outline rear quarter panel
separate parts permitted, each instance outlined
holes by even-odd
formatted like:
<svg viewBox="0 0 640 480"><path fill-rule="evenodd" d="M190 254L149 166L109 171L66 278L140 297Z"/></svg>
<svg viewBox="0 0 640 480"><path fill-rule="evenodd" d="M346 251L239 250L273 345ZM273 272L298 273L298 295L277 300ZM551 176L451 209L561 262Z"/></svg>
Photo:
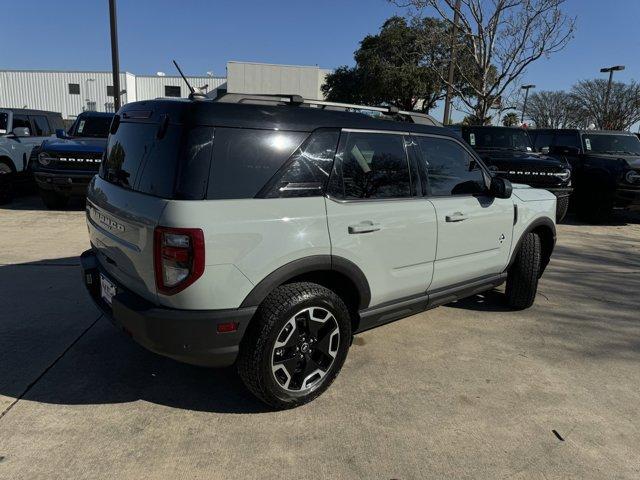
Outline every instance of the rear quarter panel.
<svg viewBox="0 0 640 480"><path fill-rule="evenodd" d="M205 260L206 266L203 276L182 292L170 296L158 295L159 302L165 306L188 309L216 309L237 308L257 283L276 269L292 261L312 255L330 255L330 247L324 198L320 197L304 198L183 201L169 201L160 220L160 225L171 227L202 228L205 236Z"/></svg>

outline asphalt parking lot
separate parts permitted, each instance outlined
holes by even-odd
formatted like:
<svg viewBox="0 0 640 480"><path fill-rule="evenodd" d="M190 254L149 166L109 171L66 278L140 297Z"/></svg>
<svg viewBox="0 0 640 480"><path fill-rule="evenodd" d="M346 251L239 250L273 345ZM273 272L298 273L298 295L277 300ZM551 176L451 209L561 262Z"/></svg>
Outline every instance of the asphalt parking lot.
<svg viewBox="0 0 640 480"><path fill-rule="evenodd" d="M361 335L355 340L343 371L329 391L311 404L292 411L269 412L247 392L232 370L218 371L183 365L145 351L104 321L83 290L78 269L78 256L88 245L81 203L59 213L45 210L37 197L24 197L0 209L0 479L106 478L291 478L402 479L425 478L639 478L640 470L640 215L617 214L609 225L593 227L571 220L559 227L559 242L533 308L523 312L506 311L496 291L421 314Z"/></svg>

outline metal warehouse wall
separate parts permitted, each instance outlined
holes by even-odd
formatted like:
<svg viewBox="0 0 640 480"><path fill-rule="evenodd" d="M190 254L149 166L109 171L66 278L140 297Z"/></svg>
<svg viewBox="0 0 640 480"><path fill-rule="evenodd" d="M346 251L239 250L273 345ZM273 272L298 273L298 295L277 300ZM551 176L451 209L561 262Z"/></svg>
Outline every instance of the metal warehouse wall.
<svg viewBox="0 0 640 480"><path fill-rule="evenodd" d="M310 99L322 99L323 96L320 89L329 70L325 70L314 66L299 66L279 65L233 61L227 63L227 73L228 93L234 93L297 94Z"/></svg>
<svg viewBox="0 0 640 480"><path fill-rule="evenodd" d="M0 106L20 108L24 107L59 112L66 118L75 117L88 107L87 102L95 102L95 109L99 111L105 111L105 105L113 103L113 97L107 97L107 86L112 84L111 74L107 72L65 72L43 71L0 71ZM124 102L135 100L135 81L132 74L122 73L120 79L122 89L127 89L127 94L122 97ZM80 94L69 94L69 84L79 84Z"/></svg>
<svg viewBox="0 0 640 480"><path fill-rule="evenodd" d="M0 107L29 108L60 112L65 119L73 118L83 111L89 109L100 111L112 111L114 98L107 95L107 86L113 85L111 72L66 72L44 71L0 71ZM164 85L180 86L182 96L186 97L189 92L181 77L165 76L137 76L126 72L120 74L121 89L127 90L122 97L122 104L139 100L146 100L165 96ZM209 92L223 85L227 79L219 77L187 77L194 86L209 85ZM69 94L69 84L79 84L80 94Z"/></svg>
<svg viewBox="0 0 640 480"><path fill-rule="evenodd" d="M181 97L187 97L189 93L188 88L181 77L165 76L135 76L136 82L136 96L138 100L144 100L166 96L164 86L176 86L180 87ZM227 79L223 77L208 77L187 77L189 83L195 87L202 87L207 84L208 86L204 93L210 92L215 89L224 85Z"/></svg>

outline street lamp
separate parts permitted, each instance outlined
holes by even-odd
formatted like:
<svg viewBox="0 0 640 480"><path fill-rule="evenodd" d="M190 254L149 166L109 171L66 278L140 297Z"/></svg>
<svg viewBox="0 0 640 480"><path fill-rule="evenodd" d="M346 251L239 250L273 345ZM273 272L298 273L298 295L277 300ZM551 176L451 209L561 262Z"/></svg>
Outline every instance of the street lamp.
<svg viewBox="0 0 640 480"><path fill-rule="evenodd" d="M625 66L621 65L617 65L619 66L614 66L600 69L600 73L609 73L609 78L605 97L604 110L605 118L609 117L608 116L608 109L610 93L611 88L612 84L613 72L616 71L621 71L625 69Z"/></svg>
<svg viewBox="0 0 640 480"><path fill-rule="evenodd" d="M536 86L532 84L527 84L529 85L524 85L520 88L524 90L525 90L525 95L522 112L521 115L521 124L524 123L524 117L526 109L527 102L529 89L535 88Z"/></svg>

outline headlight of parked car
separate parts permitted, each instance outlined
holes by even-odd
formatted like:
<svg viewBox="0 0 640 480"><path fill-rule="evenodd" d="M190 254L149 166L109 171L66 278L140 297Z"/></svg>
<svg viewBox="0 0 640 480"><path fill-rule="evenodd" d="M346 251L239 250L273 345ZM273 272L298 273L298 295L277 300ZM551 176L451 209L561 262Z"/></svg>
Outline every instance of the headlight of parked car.
<svg viewBox="0 0 640 480"><path fill-rule="evenodd" d="M625 178L626 182L629 183L633 184L640 183L640 175L637 171L631 170L626 173Z"/></svg>
<svg viewBox="0 0 640 480"><path fill-rule="evenodd" d="M44 152L40 152L38 156L38 160L41 165L45 166L49 165L49 164L51 160L49 156Z"/></svg>

